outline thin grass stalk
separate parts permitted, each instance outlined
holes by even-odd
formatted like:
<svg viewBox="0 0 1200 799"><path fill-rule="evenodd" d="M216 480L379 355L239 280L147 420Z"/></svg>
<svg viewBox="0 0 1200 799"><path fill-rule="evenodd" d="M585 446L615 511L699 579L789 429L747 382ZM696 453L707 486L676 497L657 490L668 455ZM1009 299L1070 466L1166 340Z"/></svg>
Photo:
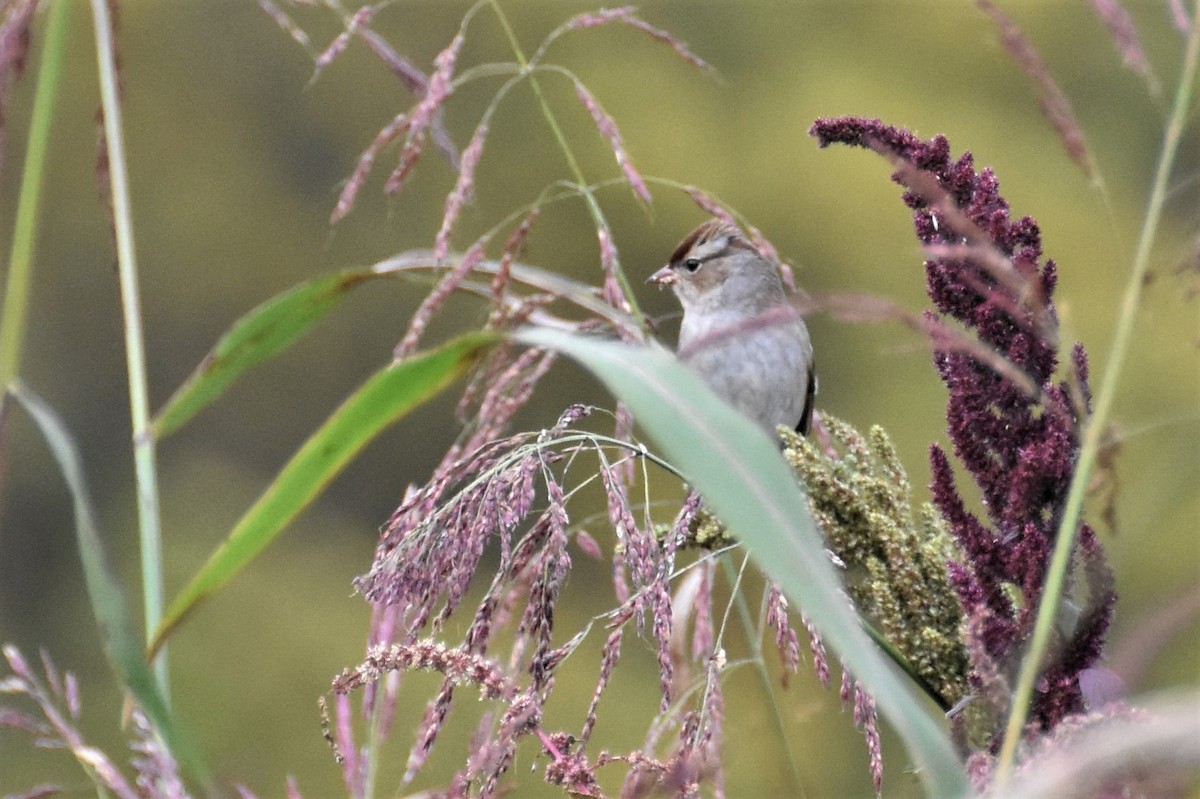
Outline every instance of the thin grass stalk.
<svg viewBox="0 0 1200 799"><path fill-rule="evenodd" d="M538 81L532 73L531 65L519 43L507 18L500 7L498 0L489 0L508 39L523 72L527 74L529 82L554 137L557 142L574 177L578 190L583 197L598 230L606 226L603 214L583 172L570 147L563 131L554 115ZM635 292L629 282L624 269L617 268L617 277L634 316L645 329L645 317L638 303Z"/></svg>
<svg viewBox="0 0 1200 799"><path fill-rule="evenodd" d="M51 4L31 115L26 156L22 171L0 330L0 387L7 387L19 374L25 334L35 246L38 213L45 176L45 164L51 125L66 46L66 38L70 14L70 3L60 0Z"/></svg>
<svg viewBox="0 0 1200 799"><path fill-rule="evenodd" d="M138 516L145 626L148 639L158 627L163 613L162 547L155 445L150 419L144 338L125 150L111 16L106 0L92 0L98 68L111 193L121 299L123 308ZM159 651L153 666L162 695L169 700L167 659L165 645Z"/></svg>
<svg viewBox="0 0 1200 799"><path fill-rule="evenodd" d="M1200 59L1200 0L1196 0L1191 30L1172 111L1165 130L1154 182L1119 314L1112 347L1092 416L1086 424L1082 447L1066 502L1029 650L1024 658L997 766L995 782L999 790L1013 771L1017 748L1022 737L1036 680L1049 647L1073 554L1085 496L1103 441L1108 417L1113 404L1122 365L1127 355L1153 246L1168 191L1168 186L1177 150L1186 126L1192 103L1195 77Z"/></svg>

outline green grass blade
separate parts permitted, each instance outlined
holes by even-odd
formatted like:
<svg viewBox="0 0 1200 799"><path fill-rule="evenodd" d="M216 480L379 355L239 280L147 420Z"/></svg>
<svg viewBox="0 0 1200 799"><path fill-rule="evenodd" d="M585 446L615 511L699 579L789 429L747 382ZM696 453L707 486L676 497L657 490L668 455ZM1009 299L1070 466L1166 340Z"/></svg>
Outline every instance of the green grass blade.
<svg viewBox="0 0 1200 799"><path fill-rule="evenodd" d="M154 437L161 439L175 431L223 393L233 381L249 368L285 350L336 306L351 288L378 275L371 270L351 270L337 273L302 284L265 302L241 318L221 339L159 412L153 422Z"/></svg>
<svg viewBox="0 0 1200 799"><path fill-rule="evenodd" d="M337 476L348 462L382 430L444 389L472 366L484 350L498 341L494 335L478 333L462 336L441 347L389 366L374 375L341 405L300 448L200 570L170 605L149 646L153 654L187 615L246 566Z"/></svg>
<svg viewBox="0 0 1200 799"><path fill-rule="evenodd" d="M172 720L168 707L144 657L140 638L136 633L120 586L108 566L93 512L79 456L73 440L61 419L44 400L29 389L18 384L11 389L11 396L23 407L39 428L58 464L72 497L77 539L89 599L98 624L103 647L120 681L134 696L187 773L201 782L207 782L207 771Z"/></svg>
<svg viewBox="0 0 1200 799"><path fill-rule="evenodd" d="M931 796L949 797L967 794L968 786L962 767L943 725L887 656L871 642L846 600L796 480L775 445L760 428L723 402L670 353L657 346L634 346L533 327L515 335L524 344L562 351L588 368L631 408L639 423L663 452L703 494L707 502L744 543L759 565L816 624L854 676L866 686L907 747Z"/></svg>
<svg viewBox="0 0 1200 799"><path fill-rule="evenodd" d="M59 94L58 89L67 47L70 7L68 2L49 2L46 29L29 127L27 150L19 186L19 192L12 234L11 250L0 318L0 385L8 385L20 372L20 361L24 346L41 196L45 183L51 125Z"/></svg>

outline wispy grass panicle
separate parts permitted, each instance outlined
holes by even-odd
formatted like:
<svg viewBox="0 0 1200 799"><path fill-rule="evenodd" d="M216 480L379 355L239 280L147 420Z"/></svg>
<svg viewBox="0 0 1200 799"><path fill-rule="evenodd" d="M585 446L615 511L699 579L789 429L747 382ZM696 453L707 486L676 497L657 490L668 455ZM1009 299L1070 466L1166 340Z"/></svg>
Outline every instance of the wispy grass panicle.
<svg viewBox="0 0 1200 799"><path fill-rule="evenodd" d="M1172 14L1172 18L1178 30L1186 36L1192 29L1192 21L1186 8L1184 0L1170 0L1170 7Z"/></svg>
<svg viewBox="0 0 1200 799"><path fill-rule="evenodd" d="M314 72L311 80L315 81L327 67L347 49L351 40L357 33L361 29L369 26L376 9L372 6L368 5L360 8L351 15L346 25L346 29L341 33L322 51L314 59ZM302 43L307 42L307 35L302 39L293 32L293 38ZM291 27L285 25L285 29L291 31ZM279 20L276 13L271 15Z"/></svg>
<svg viewBox="0 0 1200 799"><path fill-rule="evenodd" d="M608 142L614 154L617 164L637 196L647 204L653 201L644 179L633 164L627 151L618 126L614 118L602 108L598 100L581 81L575 81L576 94L592 118L601 134Z"/></svg>
<svg viewBox="0 0 1200 799"><path fill-rule="evenodd" d="M71 672L61 673L46 653L42 652L43 673L39 675L16 647L5 644L2 651L10 673L0 673L0 695L25 698L33 704L33 712L10 706L0 706L0 727L22 731L31 736L35 745L47 749L63 749L69 752L99 791L109 791L120 799L140 799L147 794L143 792L143 781L159 776L163 778L164 797L179 796L179 775L173 759L153 738L154 732L140 712L136 711L132 764L137 780L131 781L107 754L87 742L81 730L82 705L76 678ZM63 786L43 785L30 790L30 795L50 796L61 792Z"/></svg>
<svg viewBox="0 0 1200 799"><path fill-rule="evenodd" d="M543 50L560 35L566 31L590 28L614 23L626 25L640 31L656 41L667 45L678 55L692 65L703 70L712 70L712 66L691 50L686 43L669 32L651 25L636 15L636 6L630 5L616 8L582 13L572 18L548 37L543 45Z"/></svg>
<svg viewBox="0 0 1200 799"><path fill-rule="evenodd" d="M608 497L609 512L618 534L615 546L629 567L630 583L615 609L598 614L609 626L598 682L578 740L556 747L546 780L586 788L591 767L584 749L598 721L598 708L619 660L627 625L635 624L655 642L664 696L658 713L686 713L686 706L673 704L676 695L692 695L695 683L677 684L672 643L674 635L671 587L678 543L699 507L695 494L683 504L672 534L661 542L637 516L624 464L645 451L640 443L586 432L577 426L591 411L585 406L570 406L551 429L508 436L484 420L510 410L524 383L520 376L545 357L528 349L491 378L478 402L480 422L423 486L412 489L384 529L373 568L355 584L378 608L391 607L395 627L384 635L395 643L376 645L364 664L338 677L334 693L362 687L379 692L385 675L432 667L446 677L417 726L406 769L408 781L421 774L449 716L461 684L478 681L455 663L474 663L475 675L489 663L489 684L504 678L507 692L487 691L507 706L499 719L481 726L474 755L457 779L481 786L482 795L491 795L512 759L518 737L536 733L545 741L559 740L555 731L542 729L539 721L552 693L556 670L584 642L591 625L560 642L554 621L572 562L571 545L580 533L569 509L574 494L590 481L599 480ZM431 632L440 634L479 571L486 547L499 549L499 562L459 647L422 639ZM720 694L706 691L708 713L702 736L709 760L718 734ZM710 642L702 658L712 657L712 610L707 606L695 609L699 639ZM353 734L343 731L340 712L338 726L328 734L345 767L356 754L342 749ZM498 633L507 628L507 657L492 652ZM595 457L594 477L579 477L582 459ZM598 544L588 536L580 550L594 555ZM711 568L701 600L711 603Z"/></svg>
<svg viewBox="0 0 1200 799"><path fill-rule="evenodd" d="M1151 94L1158 95L1161 89L1158 79L1151 66L1141 42L1141 38L1131 15L1119 0L1091 0L1093 8L1108 28L1115 44L1126 66L1143 77Z"/></svg>
<svg viewBox="0 0 1200 799"><path fill-rule="evenodd" d="M992 18L1000 32L1003 45L1039 89L1043 111L1054 128L1068 154L1090 179L1097 181L1098 175L1093 164L1083 133L1069 99L1053 78L1049 69L1032 43L1012 18L990 0L976 0L976 4Z"/></svg>

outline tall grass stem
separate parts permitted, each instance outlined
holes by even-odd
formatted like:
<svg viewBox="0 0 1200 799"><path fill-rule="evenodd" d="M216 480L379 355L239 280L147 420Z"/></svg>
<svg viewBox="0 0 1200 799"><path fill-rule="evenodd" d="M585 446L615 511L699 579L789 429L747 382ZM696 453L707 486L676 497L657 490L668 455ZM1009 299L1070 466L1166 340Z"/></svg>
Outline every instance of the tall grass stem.
<svg viewBox="0 0 1200 799"><path fill-rule="evenodd" d="M144 336L134 241L133 221L123 131L112 21L107 0L92 0L98 69L113 215L113 230L116 244L118 275L123 310L139 530L144 613L147 638L157 629L163 613L162 543L155 445L150 419ZM169 698L166 648L160 650L153 665L162 695Z"/></svg>

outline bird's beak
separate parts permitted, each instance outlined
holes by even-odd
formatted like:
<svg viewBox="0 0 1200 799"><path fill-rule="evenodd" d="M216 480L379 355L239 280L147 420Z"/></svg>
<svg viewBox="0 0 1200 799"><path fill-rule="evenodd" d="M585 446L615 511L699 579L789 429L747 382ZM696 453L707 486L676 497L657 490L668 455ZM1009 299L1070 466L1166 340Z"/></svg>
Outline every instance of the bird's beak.
<svg viewBox="0 0 1200 799"><path fill-rule="evenodd" d="M652 283L661 288L673 285L677 279L675 271L668 265L663 267L648 278L646 282Z"/></svg>

